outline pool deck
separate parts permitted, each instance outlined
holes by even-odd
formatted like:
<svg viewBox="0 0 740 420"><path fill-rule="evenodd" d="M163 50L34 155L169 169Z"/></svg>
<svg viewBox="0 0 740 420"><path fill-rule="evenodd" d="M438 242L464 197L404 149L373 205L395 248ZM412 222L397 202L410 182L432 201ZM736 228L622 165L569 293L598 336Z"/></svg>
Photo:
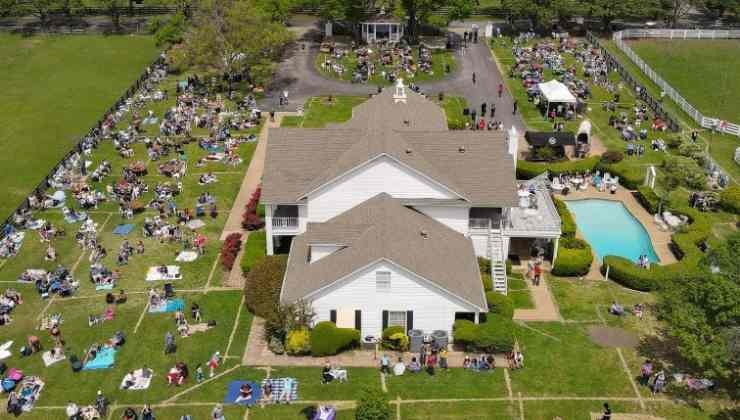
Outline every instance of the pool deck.
<svg viewBox="0 0 740 420"><path fill-rule="evenodd" d="M632 215L643 225L649 236L656 254L660 260L659 265L665 265L678 262L669 247L671 240L671 232L661 231L656 225L654 221L654 216L645 210L642 206L634 197L631 191L621 187L613 194L606 192L601 192L590 186L585 190L572 191L566 196L558 194L558 198L568 201L587 199L598 199L622 202ZM602 277L598 271L598 263L595 258L590 272L587 277L592 278L597 278Z"/></svg>

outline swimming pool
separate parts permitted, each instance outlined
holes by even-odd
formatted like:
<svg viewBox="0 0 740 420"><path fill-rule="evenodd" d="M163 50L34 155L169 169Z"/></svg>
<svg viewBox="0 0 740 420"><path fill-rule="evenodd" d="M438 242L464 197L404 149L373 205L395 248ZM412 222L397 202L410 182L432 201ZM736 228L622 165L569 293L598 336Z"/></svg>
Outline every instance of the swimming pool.
<svg viewBox="0 0 740 420"><path fill-rule="evenodd" d="M658 262L659 259L655 252L650 238L647 232L640 222L633 216L621 202L597 199L564 201L574 216L579 230L591 246L600 262L605 255L617 255L636 262L640 255L646 254L650 262Z"/></svg>

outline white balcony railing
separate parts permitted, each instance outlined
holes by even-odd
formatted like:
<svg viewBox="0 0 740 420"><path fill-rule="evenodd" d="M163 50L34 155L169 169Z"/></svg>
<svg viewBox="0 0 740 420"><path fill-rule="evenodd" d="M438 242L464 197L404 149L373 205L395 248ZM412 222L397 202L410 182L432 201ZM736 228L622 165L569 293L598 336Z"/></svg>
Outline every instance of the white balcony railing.
<svg viewBox="0 0 740 420"><path fill-rule="evenodd" d="M469 218L469 230L488 230L491 226L491 218Z"/></svg>
<svg viewBox="0 0 740 420"><path fill-rule="evenodd" d="M298 229L299 225L299 217L272 217L272 228L275 230L294 230Z"/></svg>

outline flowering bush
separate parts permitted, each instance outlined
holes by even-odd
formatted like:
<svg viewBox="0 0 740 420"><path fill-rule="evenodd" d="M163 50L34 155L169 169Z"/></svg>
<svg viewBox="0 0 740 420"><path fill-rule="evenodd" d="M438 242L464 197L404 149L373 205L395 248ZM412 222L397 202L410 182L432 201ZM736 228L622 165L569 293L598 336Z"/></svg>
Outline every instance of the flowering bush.
<svg viewBox="0 0 740 420"><path fill-rule="evenodd" d="M261 196L261 187L258 187L253 193L245 208L242 221L242 227L250 231L260 230L264 226L264 221L258 214L259 201Z"/></svg>
<svg viewBox="0 0 740 420"><path fill-rule="evenodd" d="M233 233L227 236L222 246L221 253L221 261L222 265L225 270L231 270L241 247L242 241L242 235L239 233Z"/></svg>

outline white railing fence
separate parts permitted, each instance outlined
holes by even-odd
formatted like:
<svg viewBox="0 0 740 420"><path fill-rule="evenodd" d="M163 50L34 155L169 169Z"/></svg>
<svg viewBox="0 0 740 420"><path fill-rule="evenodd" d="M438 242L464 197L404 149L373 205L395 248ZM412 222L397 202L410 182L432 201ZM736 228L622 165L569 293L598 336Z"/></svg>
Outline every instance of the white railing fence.
<svg viewBox="0 0 740 420"><path fill-rule="evenodd" d="M631 38L655 38L678 39L740 39L740 30L694 30L652 29L628 29L614 33L612 37L615 44L635 65L655 83L694 120L704 128L716 130L723 133L740 136L740 125L713 117L709 117L704 115L692 105L675 89L634 52L624 40Z"/></svg>
<svg viewBox="0 0 740 420"><path fill-rule="evenodd" d="M299 221L298 217L272 217L272 225L273 229L297 229L299 225Z"/></svg>

